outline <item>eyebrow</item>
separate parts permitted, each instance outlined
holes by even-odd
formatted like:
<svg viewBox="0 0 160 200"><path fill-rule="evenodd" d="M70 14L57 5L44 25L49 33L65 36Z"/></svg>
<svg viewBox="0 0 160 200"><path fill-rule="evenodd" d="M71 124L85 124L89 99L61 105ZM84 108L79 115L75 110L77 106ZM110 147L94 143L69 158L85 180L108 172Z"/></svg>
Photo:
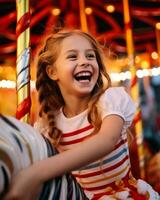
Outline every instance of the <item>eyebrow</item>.
<svg viewBox="0 0 160 200"><path fill-rule="evenodd" d="M75 49L70 49L68 50L63 54L65 54L71 52L77 52L79 50ZM93 49L87 49L84 51L94 51L95 53L95 50Z"/></svg>

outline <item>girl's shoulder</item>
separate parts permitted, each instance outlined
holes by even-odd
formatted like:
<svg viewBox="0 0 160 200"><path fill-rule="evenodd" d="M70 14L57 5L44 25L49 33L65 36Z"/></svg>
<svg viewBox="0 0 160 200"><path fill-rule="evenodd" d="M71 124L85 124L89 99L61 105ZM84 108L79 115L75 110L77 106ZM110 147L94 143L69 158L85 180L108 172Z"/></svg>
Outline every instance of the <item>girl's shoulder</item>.
<svg viewBox="0 0 160 200"><path fill-rule="evenodd" d="M111 98L117 97L118 96L122 96L122 97L126 96L126 93L129 94L127 93L125 88L121 86L122 87L110 87L107 89L105 91L102 95L103 96L111 96Z"/></svg>
<svg viewBox="0 0 160 200"><path fill-rule="evenodd" d="M135 103L128 92L126 91L124 87L111 87L107 89L101 96L98 103L99 108L102 114L102 118L108 115L112 114L116 114L121 116L125 121L129 121L132 120L134 114L136 109Z"/></svg>
<svg viewBox="0 0 160 200"><path fill-rule="evenodd" d="M100 98L100 102L103 101L110 103L112 102L112 104L117 104L118 102L123 104L124 100L128 100L133 101L130 95L126 90L124 87L111 87L107 89L106 90L103 94L102 94Z"/></svg>

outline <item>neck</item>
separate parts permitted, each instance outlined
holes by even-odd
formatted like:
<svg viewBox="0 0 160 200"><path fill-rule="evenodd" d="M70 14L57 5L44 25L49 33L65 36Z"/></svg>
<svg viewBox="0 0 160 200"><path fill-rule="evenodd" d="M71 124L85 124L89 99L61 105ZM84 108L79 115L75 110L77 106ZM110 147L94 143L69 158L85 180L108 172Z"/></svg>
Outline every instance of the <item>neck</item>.
<svg viewBox="0 0 160 200"><path fill-rule="evenodd" d="M65 116L69 118L69 117L73 117L79 114L88 108L88 99L79 100L71 99L73 100L69 99L71 100L67 102L68 101L64 101L66 102L64 107L63 110Z"/></svg>

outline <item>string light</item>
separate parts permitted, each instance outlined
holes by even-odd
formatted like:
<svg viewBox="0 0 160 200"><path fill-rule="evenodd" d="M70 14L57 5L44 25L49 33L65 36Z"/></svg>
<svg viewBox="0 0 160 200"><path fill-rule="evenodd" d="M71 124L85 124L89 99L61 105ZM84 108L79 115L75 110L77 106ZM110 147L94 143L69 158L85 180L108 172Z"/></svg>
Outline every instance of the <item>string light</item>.
<svg viewBox="0 0 160 200"><path fill-rule="evenodd" d="M0 88L15 88L16 86L16 82L14 81L7 80L4 80L0 81Z"/></svg>
<svg viewBox="0 0 160 200"><path fill-rule="evenodd" d="M0 83L0 88L2 88L15 89L16 87L16 82L15 81L7 80L1 80ZM32 91L34 88L35 90L35 81L31 81L30 83Z"/></svg>
<svg viewBox="0 0 160 200"><path fill-rule="evenodd" d="M85 13L88 15L92 14L93 11L92 8L88 7L86 8L85 9Z"/></svg>
<svg viewBox="0 0 160 200"><path fill-rule="evenodd" d="M112 13L115 11L115 7L114 6L110 4L111 5L106 5L105 8L107 12Z"/></svg>
<svg viewBox="0 0 160 200"><path fill-rule="evenodd" d="M52 13L54 16L58 16L61 12L62 11L58 8L54 8L52 11Z"/></svg>
<svg viewBox="0 0 160 200"><path fill-rule="evenodd" d="M136 75L138 78L142 78L148 76L156 76L160 75L160 67L155 67L157 68L147 69L140 69L136 71ZM131 72L129 71L125 71L127 72L114 73L110 73L111 80L114 82L124 81L128 79L129 81L131 78Z"/></svg>
<svg viewBox="0 0 160 200"><path fill-rule="evenodd" d="M156 29L160 30L160 22L159 22L157 23L156 24Z"/></svg>
<svg viewBox="0 0 160 200"><path fill-rule="evenodd" d="M156 52L152 52L151 55L152 59L156 60L157 58L158 60L158 53Z"/></svg>
<svg viewBox="0 0 160 200"><path fill-rule="evenodd" d="M136 71L136 75L138 78L142 78L148 76L159 76L160 74L160 67L154 67L156 68L148 69L140 69ZM118 73L114 72L110 73L110 75L112 82L117 82L124 81L128 79L129 81L131 78L131 73L130 71L127 71ZM13 90L16 86L16 82L14 81L7 80L3 80L1 81L0 82L0 88L13 88ZM30 86L31 84L31 89L34 90L35 88L35 81L31 81Z"/></svg>
<svg viewBox="0 0 160 200"><path fill-rule="evenodd" d="M143 60L141 63L141 67L144 69L150 68L149 67L149 63L147 61Z"/></svg>

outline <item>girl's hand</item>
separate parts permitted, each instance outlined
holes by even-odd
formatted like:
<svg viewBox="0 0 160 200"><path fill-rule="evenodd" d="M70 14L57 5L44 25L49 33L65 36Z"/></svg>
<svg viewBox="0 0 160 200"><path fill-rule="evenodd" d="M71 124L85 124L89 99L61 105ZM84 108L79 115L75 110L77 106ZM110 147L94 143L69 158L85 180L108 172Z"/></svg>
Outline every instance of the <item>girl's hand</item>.
<svg viewBox="0 0 160 200"><path fill-rule="evenodd" d="M42 184L40 180L39 180L37 176L35 176L35 171L33 174L32 170L33 171L31 167L28 168L23 170L18 173L13 179L9 188L9 190L7 194L5 195L4 200L36 200L39 195L42 188Z"/></svg>

